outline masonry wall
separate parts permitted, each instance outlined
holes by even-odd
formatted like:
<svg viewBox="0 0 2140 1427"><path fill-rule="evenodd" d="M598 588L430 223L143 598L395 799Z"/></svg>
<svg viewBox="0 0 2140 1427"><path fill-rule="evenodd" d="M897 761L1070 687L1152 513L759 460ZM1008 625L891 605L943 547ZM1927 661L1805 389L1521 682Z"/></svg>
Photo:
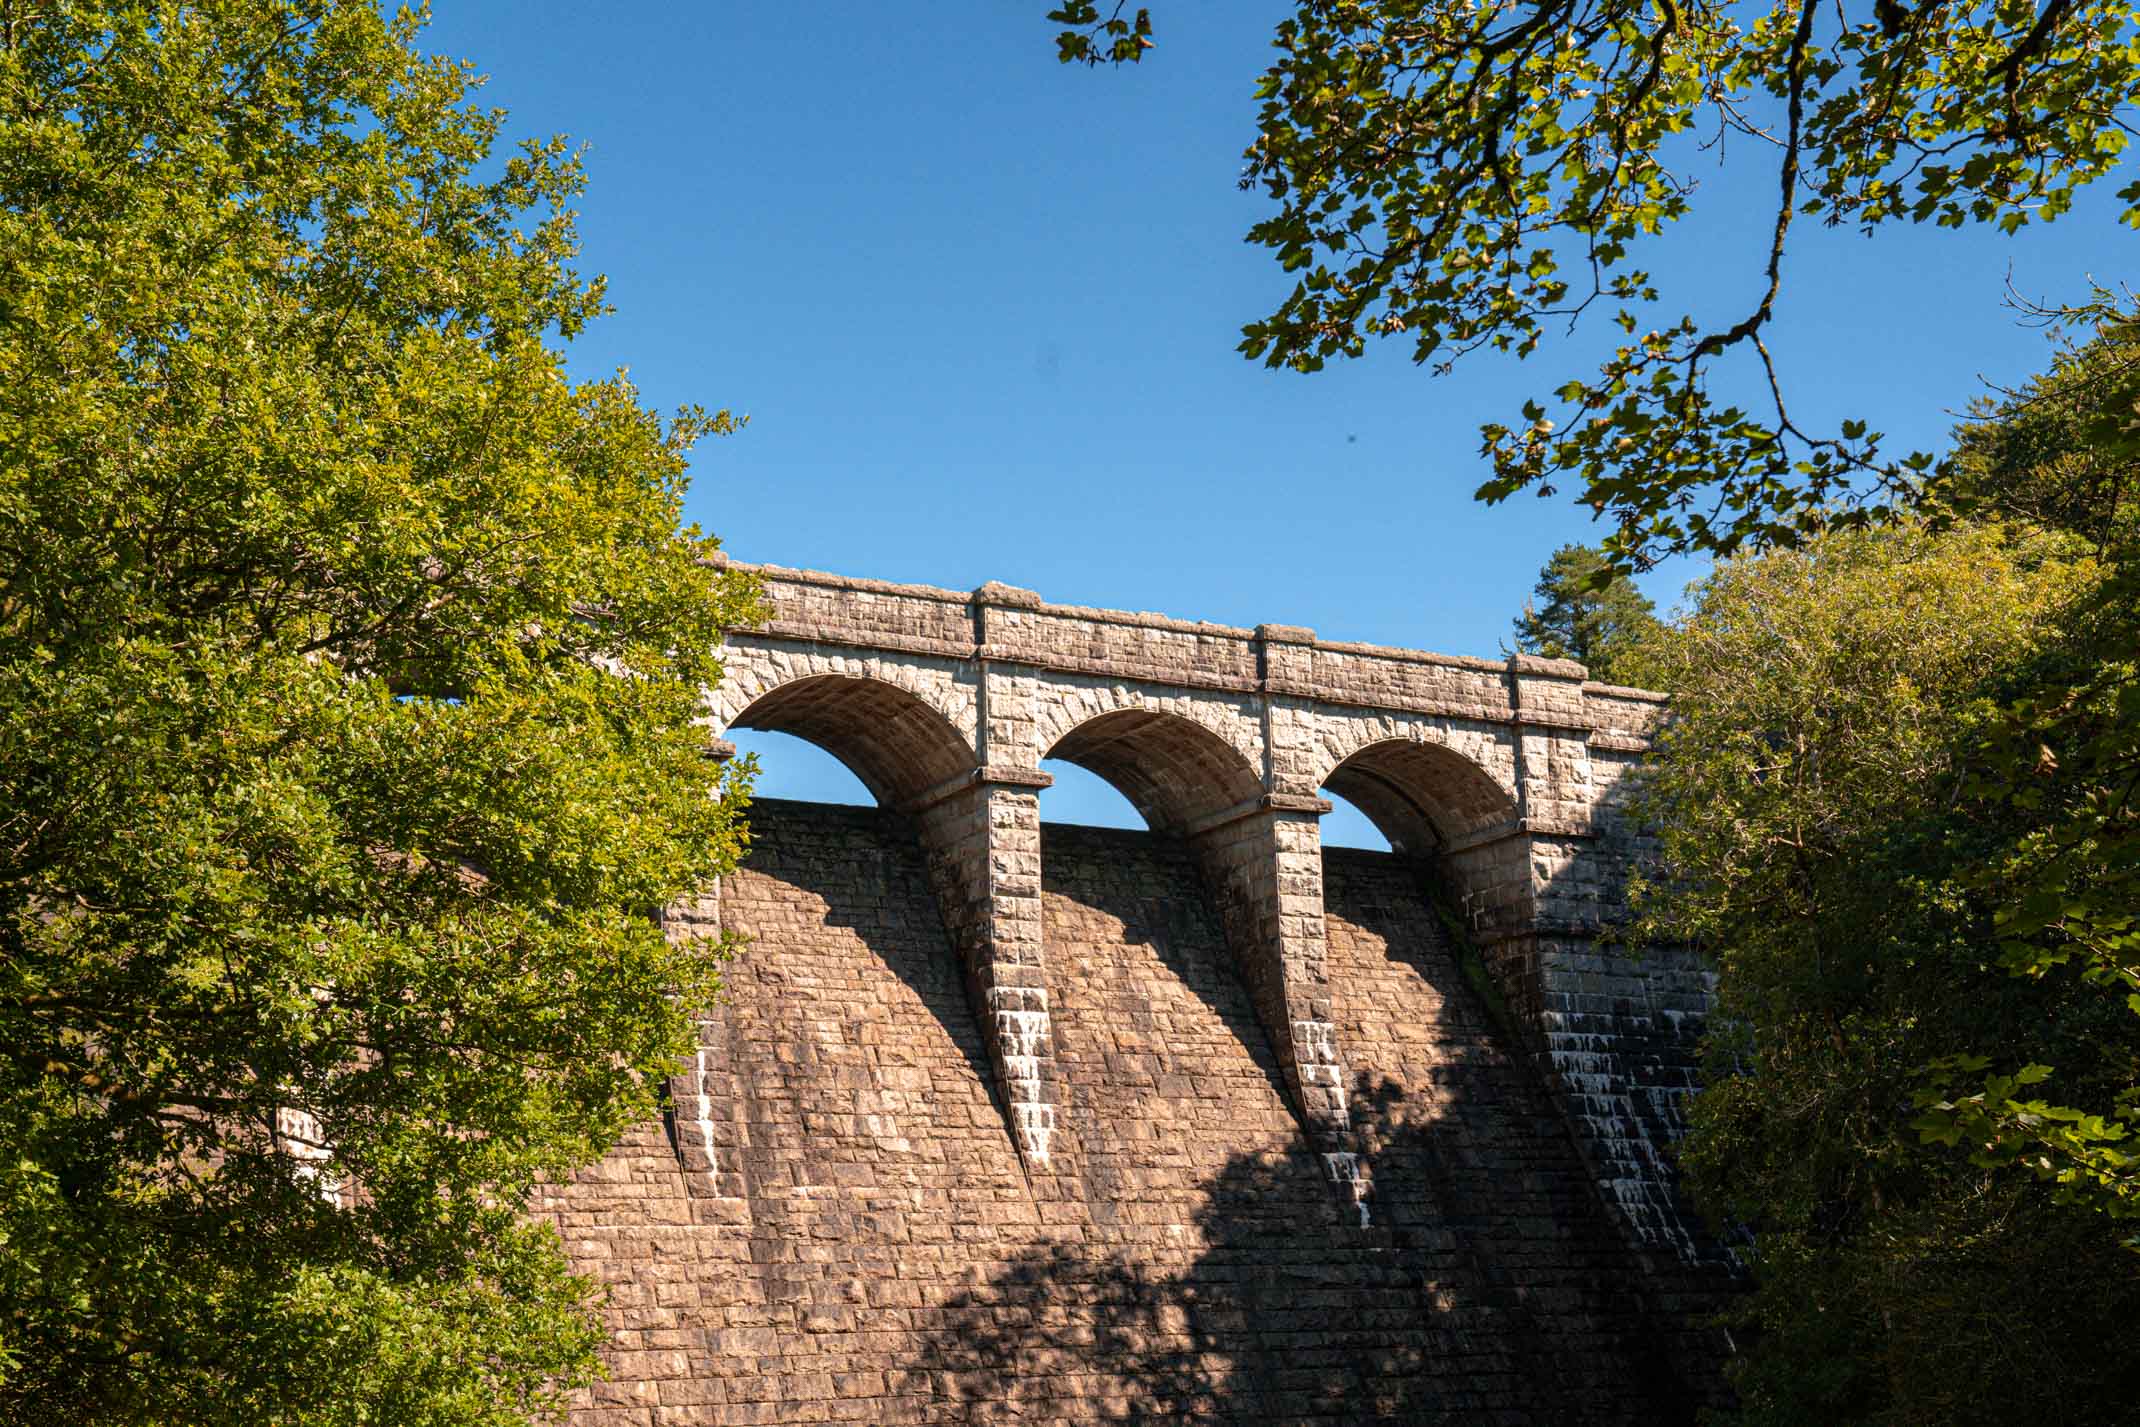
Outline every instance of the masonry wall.
<svg viewBox="0 0 2140 1427"><path fill-rule="evenodd" d="M722 888L720 920L753 939L703 1026L704 1050L678 1079L675 1110L547 1201L576 1263L611 1286L612 1378L572 1414L581 1427L811 1422L928 1423L1266 1422L1665 1423L1688 1420L1706 1372L1679 1281L1636 1252L1611 1220L1539 1070L1469 987L1406 861L1364 852L1323 854L1329 981L1358 1142L1373 1190L1360 1206L1334 1195L1188 846L1145 834L1044 827L1042 918L1052 990L1052 1056L1065 1114L1043 1174L1021 1157L913 820L871 811L764 802L754 808L752 857Z"/></svg>
<svg viewBox="0 0 2140 1427"><path fill-rule="evenodd" d="M1599 1194L1633 1242L1689 1264L1725 1262L1680 1202L1667 1154L1679 1132L1709 987L1697 960L1661 947L1633 955L1608 937L1624 913L1625 876L1646 854L1624 811L1626 784L1663 709L1660 695L1588 681L1580 664L1516 655L1493 661L1318 639L1312 630L1268 623L1249 630L1152 614L1052 605L1035 592L993 583L967 592L760 566L771 622L729 635L722 682L708 693L708 729L777 728L814 741L845 761L885 806L916 814L1004 1106L1030 1173L1049 1178L1065 1107L1052 1058L1047 963L1039 932L1037 789L1048 757L1080 764L1118 787L1154 828L1195 844L1293 1101L1346 1193L1370 1193L1349 1123L1347 1053L1330 1013L1315 820L1327 791L1358 806L1400 850L1424 862L1522 1017L1521 1040L1564 1115Z"/></svg>

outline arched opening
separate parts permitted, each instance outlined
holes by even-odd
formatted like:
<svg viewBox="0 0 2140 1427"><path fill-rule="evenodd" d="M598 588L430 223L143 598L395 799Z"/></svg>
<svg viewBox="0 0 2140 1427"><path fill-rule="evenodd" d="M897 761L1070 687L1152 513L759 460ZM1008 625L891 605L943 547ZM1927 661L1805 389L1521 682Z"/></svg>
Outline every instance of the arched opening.
<svg viewBox="0 0 2140 1427"><path fill-rule="evenodd" d="M1143 709L1124 709L1090 719L1063 735L1045 757L1074 764L1095 774L1120 791L1153 832L1181 836L1199 831L1212 819L1254 801L1263 791L1262 783L1245 756L1212 731L1179 715Z"/></svg>
<svg viewBox="0 0 2140 1427"><path fill-rule="evenodd" d="M828 675L805 678L784 684L757 698L732 720L731 729L786 734L818 746L848 769L880 806L897 809L971 774L975 762L970 745L943 715L919 697L893 685L869 678Z"/></svg>
<svg viewBox="0 0 2140 1427"><path fill-rule="evenodd" d="M766 729L732 729L728 735L739 756L756 755L759 770L753 786L753 798L854 806L876 806L877 799L848 766L822 747L798 736Z"/></svg>
<svg viewBox="0 0 2140 1427"><path fill-rule="evenodd" d="M749 855L721 885L713 911L720 927L754 944L723 976L731 992L702 1023L702 1049L672 1086L673 1143L686 1168L710 1162L718 1194L757 1182L759 1202L794 1181L824 1183L824 1165L879 1162L887 1133L955 1147L962 1174L1018 1176L1014 1125L999 1140L973 1134L978 1115L1009 1111L997 1043L995 1005L976 1003L970 921L989 899L975 894L956 840L959 807L971 808L977 786L972 748L957 722L920 694L873 677L816 673L765 690L736 711L721 736L764 757L760 805L751 809ZM753 1138L752 1116L811 1128L801 1143ZM815 1074L750 1077L752 1064L813 1067ZM915 1095L906 1082L915 1064L928 1065L927 1095Z"/></svg>
<svg viewBox="0 0 2140 1427"><path fill-rule="evenodd" d="M1438 744L1386 739L1351 754L1325 778L1327 792L1353 806L1383 835L1392 851L1422 858L1458 848L1480 836L1512 827L1517 812L1512 797L1483 769L1464 756Z"/></svg>
<svg viewBox="0 0 2140 1427"><path fill-rule="evenodd" d="M1323 816L1320 823L1320 846L1388 853L1395 851L1388 837L1361 808L1326 785L1320 792L1332 803L1331 811Z"/></svg>
<svg viewBox="0 0 2140 1427"><path fill-rule="evenodd" d="M1148 824L1119 788L1092 771L1062 758L1043 759L1040 769L1055 781L1039 793L1039 813L1043 822L1078 826L1145 831Z"/></svg>
<svg viewBox="0 0 2140 1427"><path fill-rule="evenodd" d="M1034 1058L1007 1039L1003 1021L1029 1009L1002 994L1023 989L997 978L992 938L1000 876L990 785L983 783L969 732L925 695L869 674L826 673L791 679L751 698L729 721L725 735L738 747L795 755L799 739L826 756L798 761L807 783L760 790L768 799L799 792L876 805L869 810L764 805L751 813L752 848L732 887L723 889L722 924L781 947L858 1015L907 1017L917 1044L929 1038L923 1011L947 1034L972 1078L931 1077L955 1115L969 1116L976 1089L1006 1117L1007 1146L1018 1154L1030 1101L1014 1057ZM811 1056L860 1054L850 1062L854 1093L867 1103L908 1071L903 1047L886 1060L841 1035ZM812 1026L782 1027L780 1034L816 1035Z"/></svg>

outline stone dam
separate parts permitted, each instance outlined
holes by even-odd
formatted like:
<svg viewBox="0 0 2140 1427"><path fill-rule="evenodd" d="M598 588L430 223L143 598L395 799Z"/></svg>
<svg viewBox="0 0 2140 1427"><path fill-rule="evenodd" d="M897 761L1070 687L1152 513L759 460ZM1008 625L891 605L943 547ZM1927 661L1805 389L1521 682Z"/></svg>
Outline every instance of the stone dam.
<svg viewBox="0 0 2140 1427"><path fill-rule="evenodd" d="M1665 1153L1689 1090L1709 983L1687 954L1601 945L1643 841L1617 804L1660 705L1655 696L1588 682L1579 665L1522 657L1493 662L1323 642L1301 628L1245 629L1051 605L1005 585L964 593L763 568L773 621L732 636L712 724L795 732L839 755L879 799L875 810L759 800L746 863L709 896L668 912L673 936L728 930L747 939L658 1120L543 1200L577 1266L609 1289L609 1376L571 1411L579 1427L784 1423L1681 1423L1715 1395L1722 1344L1703 1321L1730 1281L1724 1257L1680 1205ZM1040 823L1045 758L1084 765L1122 790L1150 825L1139 833ZM1319 846L1323 788L1358 804L1391 840L1388 854Z"/></svg>

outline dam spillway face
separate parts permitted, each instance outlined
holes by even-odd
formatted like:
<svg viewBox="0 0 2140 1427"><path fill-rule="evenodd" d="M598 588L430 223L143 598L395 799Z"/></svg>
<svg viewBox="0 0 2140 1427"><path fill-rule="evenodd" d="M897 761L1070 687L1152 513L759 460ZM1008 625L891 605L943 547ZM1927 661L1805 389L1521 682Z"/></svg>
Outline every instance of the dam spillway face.
<svg viewBox="0 0 2140 1427"><path fill-rule="evenodd" d="M1665 951L1633 962L1596 944L1640 839L1613 823L1613 773L1638 753L1655 699L1585 683L1577 666L1456 660L1317 643L1306 630L1243 630L1048 606L1022 591L949 592L765 570L775 622L732 639L714 727L777 727L819 741L856 769L882 806L871 810L759 801L749 859L710 896L670 911L672 935L728 930L747 938L657 1121L541 1201L578 1268L608 1288L609 1378L574 1405L577 1424L1278 1422L1655 1423L1686 1421L1714 1392L1717 1347L1700 1324L1723 1282L1722 1258L1680 1209L1665 1154L1691 1074L1707 985L1691 959ZM1040 824L1041 758L1076 760L1123 788L1154 830L1135 833ZM1358 802L1392 837L1392 854L1320 848L1321 786Z"/></svg>

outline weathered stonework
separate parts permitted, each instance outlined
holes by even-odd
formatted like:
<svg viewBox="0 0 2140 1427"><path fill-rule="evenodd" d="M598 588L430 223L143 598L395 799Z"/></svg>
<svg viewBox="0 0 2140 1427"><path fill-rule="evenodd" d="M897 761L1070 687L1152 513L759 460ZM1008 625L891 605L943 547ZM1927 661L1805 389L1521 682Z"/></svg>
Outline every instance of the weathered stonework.
<svg viewBox="0 0 2140 1427"><path fill-rule="evenodd" d="M753 811L755 851L721 891L722 922L751 939L704 1024L711 1074L702 1105L680 1094L672 1126L651 1126L546 1202L577 1265L610 1289L609 1378L571 1414L575 1427L666 1427L774 1423L1177 1423L1669 1424L1690 1422L1709 1348L1689 1327L1700 1280L1640 1251L1612 1221L1544 1084L1474 993L1404 858L1345 850L1324 855L1325 942L1332 1034L1343 1042L1353 1151L1373 1172L1368 1215L1332 1191L1323 1146L1306 1128L1192 847L1148 834L1047 826L1042 907L1061 1121L1042 1174L1006 1125L988 1052L910 820L877 811L763 802Z"/></svg>
<svg viewBox="0 0 2140 1427"><path fill-rule="evenodd" d="M1636 840L1614 797L1660 709L1660 696L1586 681L1581 665L1519 656L1494 661L1317 640L1310 630L1272 624L1249 629L1047 604L1031 592L991 583L972 594L763 567L774 614L767 628L734 634L709 719L715 728L772 727L817 741L849 763L885 806L914 812L998 1078L998 1093L1033 1170L1042 1171L1063 1111L1046 1047L1051 988L1037 928L1039 763L1057 757L1089 768L1120 788L1156 831L1194 847L1297 1113L1348 1194L1366 1192L1353 1178L1342 1041L1330 1019L1316 820L1325 786L1359 806L1456 906L1524 1020L1531 1049L1577 1127L1597 1181L1639 1241L1695 1260L1704 1251L1673 1196L1662 1146L1676 1131L1708 988L1695 962L1662 949L1637 960L1598 949L1596 936L1614 917Z"/></svg>
<svg viewBox="0 0 2140 1427"><path fill-rule="evenodd" d="M958 593L762 567L774 620L732 636L708 731L770 727L812 739L847 762L881 803L875 814L760 805L750 862L713 897L670 914L675 936L725 927L751 938L673 1091L671 1116L552 1201L575 1258L614 1287L618 1336L614 1378L574 1418L587 1424L1177 1420L1615 1422L1673 1421L1702 1390L1704 1345L1688 1326L1716 1263L1676 1197L1667 1161L1709 992L1697 963L1666 951L1632 959L1599 943L1641 845L1617 798L1661 705L1658 696L1587 682L1579 665L1521 657L1495 662L1320 641L1297 627L1242 629L1054 605L1006 585ZM1048 757L1085 766L1117 786L1149 822L1148 835L1042 827L1037 804ZM1323 853L1324 788L1357 804L1390 838L1396 854ZM1444 919L1476 943L1513 1016L1497 1029L1463 984Z"/></svg>

